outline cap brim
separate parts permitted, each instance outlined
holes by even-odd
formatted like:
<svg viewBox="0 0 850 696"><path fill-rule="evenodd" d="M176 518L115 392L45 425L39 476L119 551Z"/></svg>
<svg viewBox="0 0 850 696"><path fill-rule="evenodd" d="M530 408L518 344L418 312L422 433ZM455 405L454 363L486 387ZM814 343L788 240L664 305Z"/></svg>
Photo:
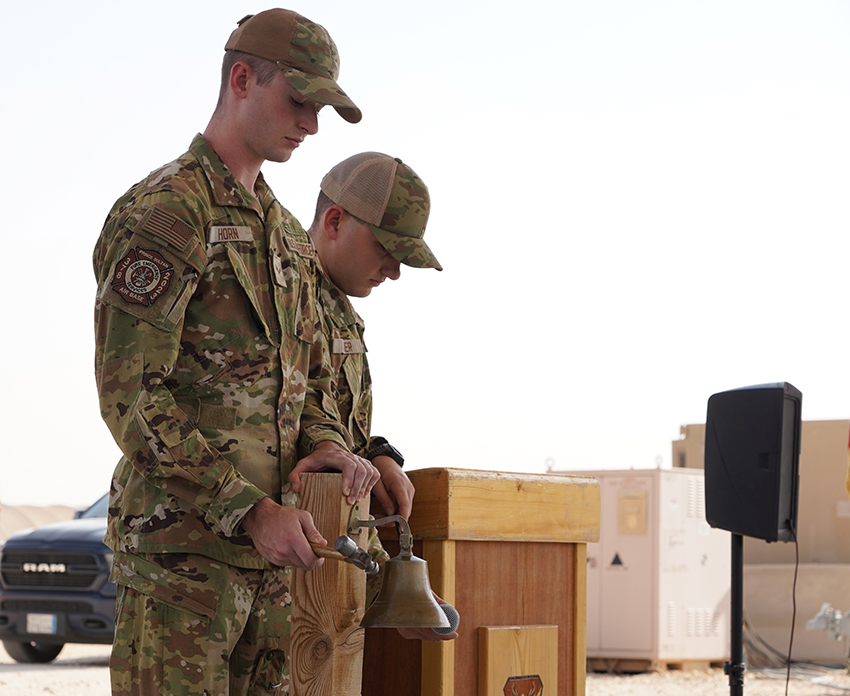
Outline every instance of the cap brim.
<svg viewBox="0 0 850 696"><path fill-rule="evenodd" d="M405 265L418 268L433 268L439 271L444 270L423 239L396 234L374 225L368 225L382 245L392 256Z"/></svg>
<svg viewBox="0 0 850 696"><path fill-rule="evenodd" d="M358 123L362 118L362 112L339 86L335 81L327 77L311 74L298 69L287 66L283 73L293 87L304 97L316 103L333 107L345 121L352 123Z"/></svg>

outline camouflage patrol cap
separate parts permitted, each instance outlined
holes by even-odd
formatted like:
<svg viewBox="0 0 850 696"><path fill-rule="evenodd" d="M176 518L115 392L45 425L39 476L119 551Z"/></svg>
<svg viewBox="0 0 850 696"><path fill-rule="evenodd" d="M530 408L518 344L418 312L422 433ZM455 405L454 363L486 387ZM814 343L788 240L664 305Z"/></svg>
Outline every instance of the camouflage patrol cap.
<svg viewBox="0 0 850 696"><path fill-rule="evenodd" d="M225 50L238 50L276 63L293 87L304 97L319 104L332 106L347 122L356 123L362 119L361 111L337 84L340 63L337 48L327 31L321 26L292 11L283 9L270 9L255 15L248 15L240 21L225 45Z"/></svg>
<svg viewBox="0 0 850 696"><path fill-rule="evenodd" d="M427 187L411 168L400 160L378 152L364 152L344 160L331 169L322 180L320 187L326 196L349 213L367 223L384 248L397 260L410 267L443 269L423 239L430 210L430 199Z"/></svg>

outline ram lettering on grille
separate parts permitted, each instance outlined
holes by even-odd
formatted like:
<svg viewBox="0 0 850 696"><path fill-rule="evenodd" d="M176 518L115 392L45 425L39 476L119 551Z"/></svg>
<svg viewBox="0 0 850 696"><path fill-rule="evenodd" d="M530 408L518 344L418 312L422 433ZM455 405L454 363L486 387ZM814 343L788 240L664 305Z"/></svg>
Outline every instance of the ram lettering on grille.
<svg viewBox="0 0 850 696"><path fill-rule="evenodd" d="M67 573L66 565L62 563L23 563L23 572L52 573Z"/></svg>

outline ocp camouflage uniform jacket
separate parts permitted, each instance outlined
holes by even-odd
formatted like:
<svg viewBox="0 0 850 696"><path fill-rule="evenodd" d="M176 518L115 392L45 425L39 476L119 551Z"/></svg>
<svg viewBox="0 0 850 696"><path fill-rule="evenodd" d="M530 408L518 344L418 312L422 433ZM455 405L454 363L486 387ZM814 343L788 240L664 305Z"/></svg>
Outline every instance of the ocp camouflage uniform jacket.
<svg viewBox="0 0 850 696"><path fill-rule="evenodd" d="M330 402L323 402L324 410L345 426L351 436L353 453L365 457L369 447L372 410L372 384L363 337L364 323L345 294L337 288L320 267L318 277L318 307L320 312L322 331L318 339L326 343L323 349L329 356L331 368ZM323 430L329 427L326 423L314 422L303 427L302 431L305 442L301 449L306 453L314 441L319 441ZM313 376L320 377L318 372Z"/></svg>
<svg viewBox="0 0 850 696"><path fill-rule="evenodd" d="M316 437L346 444L347 436L320 410L321 392L330 389L319 342L314 340L320 324L315 304L316 260L309 237L294 217L281 206L260 175L255 199L233 176L203 137L198 134L185 155L155 171L118 200L109 215L93 255L98 287L95 315L97 384L102 415L123 453L112 480L106 543L115 550L136 553L193 552L248 569L266 566L239 524L250 507L265 495L285 504L295 504L286 479L297 457L298 422L315 425Z"/></svg>

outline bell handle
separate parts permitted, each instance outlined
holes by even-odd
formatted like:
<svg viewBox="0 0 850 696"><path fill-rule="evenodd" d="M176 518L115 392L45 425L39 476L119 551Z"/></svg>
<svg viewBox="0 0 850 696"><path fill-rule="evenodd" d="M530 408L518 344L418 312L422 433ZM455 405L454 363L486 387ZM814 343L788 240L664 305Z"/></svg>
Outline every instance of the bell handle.
<svg viewBox="0 0 850 696"><path fill-rule="evenodd" d="M349 559L329 546L316 543L310 541L310 545L316 555L322 558L339 561L350 562Z"/></svg>
<svg viewBox="0 0 850 696"><path fill-rule="evenodd" d="M374 560L369 557L367 552L360 549L351 540L346 537L339 537L342 539L347 539L359 553L347 556L327 546L311 542L310 545L316 555L326 559L345 562L365 571L367 575L375 575L380 571L380 567Z"/></svg>
<svg viewBox="0 0 850 696"><path fill-rule="evenodd" d="M349 529L349 534L354 534L361 527L375 527L395 523L399 531L400 556L408 557L412 556L412 546L413 540L408 521L403 517L399 515L392 515L383 518L367 520L355 520L351 522Z"/></svg>

